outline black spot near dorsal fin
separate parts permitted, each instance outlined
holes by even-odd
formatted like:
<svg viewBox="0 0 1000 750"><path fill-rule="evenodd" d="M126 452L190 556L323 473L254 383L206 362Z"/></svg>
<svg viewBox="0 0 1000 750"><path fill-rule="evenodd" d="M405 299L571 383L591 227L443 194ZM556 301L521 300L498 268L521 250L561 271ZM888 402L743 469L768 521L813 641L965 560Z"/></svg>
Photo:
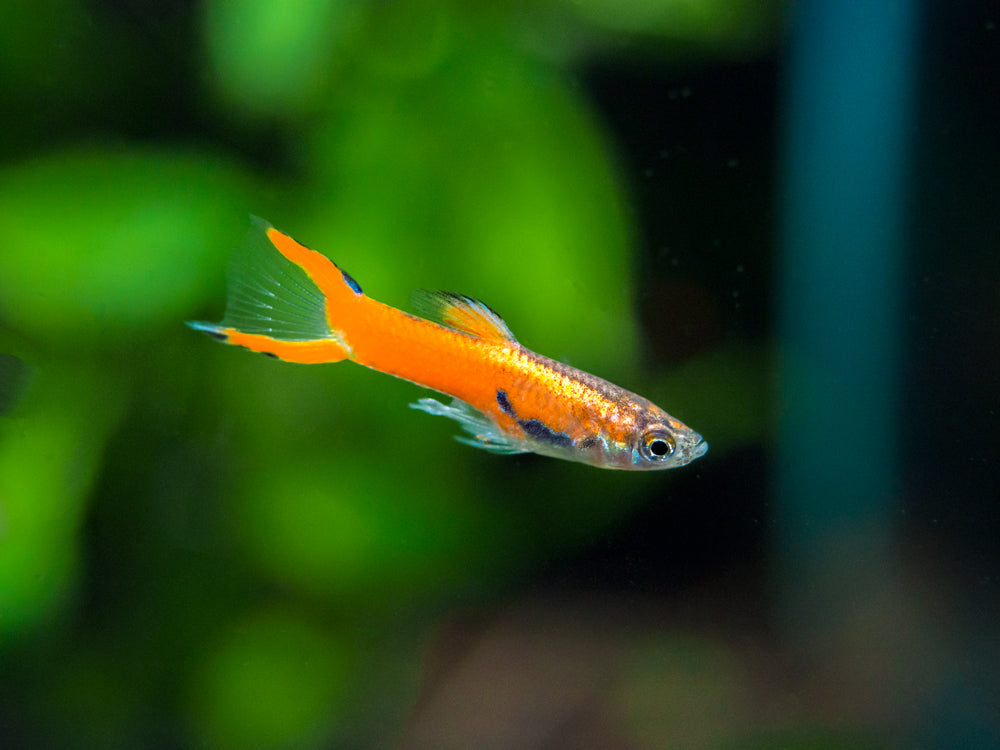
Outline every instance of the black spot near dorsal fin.
<svg viewBox="0 0 1000 750"><path fill-rule="evenodd" d="M341 273L344 281L355 293L359 295L363 294L362 289L355 279L346 271L338 265L334 264Z"/></svg>

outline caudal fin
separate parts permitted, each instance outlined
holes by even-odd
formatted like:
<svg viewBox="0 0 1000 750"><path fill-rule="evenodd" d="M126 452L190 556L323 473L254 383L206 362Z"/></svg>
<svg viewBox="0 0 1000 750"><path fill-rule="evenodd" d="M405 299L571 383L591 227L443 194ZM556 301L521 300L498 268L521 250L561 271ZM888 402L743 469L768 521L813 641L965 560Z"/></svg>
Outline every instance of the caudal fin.
<svg viewBox="0 0 1000 750"><path fill-rule="evenodd" d="M331 308L340 308L353 297L362 297L361 289L354 280L323 255L303 246L258 217L251 217L251 228L244 242L235 251L229 268L227 303L224 319L218 324L195 321L188 322L189 326L227 343L238 345L291 362L307 363L334 362L350 357L350 350L341 332L331 325Z"/></svg>

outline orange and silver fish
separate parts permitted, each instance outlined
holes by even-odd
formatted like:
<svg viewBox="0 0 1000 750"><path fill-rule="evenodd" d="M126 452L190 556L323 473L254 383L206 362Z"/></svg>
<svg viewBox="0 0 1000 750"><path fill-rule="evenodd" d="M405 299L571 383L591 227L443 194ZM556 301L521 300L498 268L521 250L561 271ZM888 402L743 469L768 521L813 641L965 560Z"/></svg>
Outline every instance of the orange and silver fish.
<svg viewBox="0 0 1000 750"><path fill-rule="evenodd" d="M194 321L187 324L222 341L291 362L320 363L349 360L453 397L450 404L423 397L410 407L456 420L471 437L457 437L460 441L499 454L530 452L589 464L597 467L636 470L672 468L686 464L707 452L707 444L700 435L646 399L599 378L537 354L520 345L498 314L470 296L419 290L413 299L421 318L368 298L354 279L325 256L302 245L259 218L253 217L251 231L229 266L227 310L220 325Z"/></svg>

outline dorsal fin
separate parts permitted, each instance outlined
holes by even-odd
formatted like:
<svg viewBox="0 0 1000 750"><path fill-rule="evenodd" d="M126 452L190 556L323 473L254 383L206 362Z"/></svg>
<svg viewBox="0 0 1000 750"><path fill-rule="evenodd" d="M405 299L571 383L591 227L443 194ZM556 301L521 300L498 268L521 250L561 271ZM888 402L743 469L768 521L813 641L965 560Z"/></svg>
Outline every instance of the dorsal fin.
<svg viewBox="0 0 1000 750"><path fill-rule="evenodd" d="M483 303L469 296L441 291L417 290L412 294L412 303L419 315L440 324L485 340L516 342L515 338L500 315Z"/></svg>

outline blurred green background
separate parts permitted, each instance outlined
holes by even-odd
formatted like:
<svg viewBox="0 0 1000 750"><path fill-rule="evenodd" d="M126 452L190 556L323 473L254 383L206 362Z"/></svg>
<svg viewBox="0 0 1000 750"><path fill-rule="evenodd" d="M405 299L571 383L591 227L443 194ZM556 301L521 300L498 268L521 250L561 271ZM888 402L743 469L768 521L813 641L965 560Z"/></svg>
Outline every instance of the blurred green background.
<svg viewBox="0 0 1000 750"><path fill-rule="evenodd" d="M515 4L450 0L160 3L9 0L0 12L0 354L0 746L49 747L355 748L360 747L879 747L911 735L938 688L892 695L907 679L908 646L871 668L868 649L905 619L909 647L943 656L952 631L927 633L908 593L839 636L823 656L775 627L768 574L772 215L777 73L788 21L784 2L554 0ZM406 408L420 389L352 365L294 366L220 346L182 326L185 319L219 320L225 303L225 265L252 212L330 256L378 300L406 309L414 287L474 294L499 311L524 345L641 392L706 435L709 456L680 471L627 476L531 456L495 457L454 443L455 425Z"/></svg>

